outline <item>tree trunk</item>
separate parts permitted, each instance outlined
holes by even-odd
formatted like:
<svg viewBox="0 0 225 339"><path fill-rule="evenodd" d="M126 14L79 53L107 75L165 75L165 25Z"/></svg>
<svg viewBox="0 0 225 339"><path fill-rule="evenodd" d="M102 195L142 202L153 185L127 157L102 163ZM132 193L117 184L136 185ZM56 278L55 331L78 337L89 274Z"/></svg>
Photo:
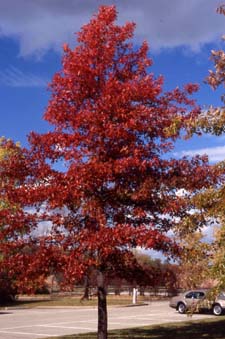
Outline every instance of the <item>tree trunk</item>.
<svg viewBox="0 0 225 339"><path fill-rule="evenodd" d="M107 309L106 290L104 280L104 274L100 271L99 270L97 278L98 294L98 339L107 339Z"/></svg>
<svg viewBox="0 0 225 339"><path fill-rule="evenodd" d="M85 299L88 300L89 300L89 294L90 296L89 289L90 285L89 284L89 277L86 275L84 278L84 293L82 297L81 296L81 301Z"/></svg>

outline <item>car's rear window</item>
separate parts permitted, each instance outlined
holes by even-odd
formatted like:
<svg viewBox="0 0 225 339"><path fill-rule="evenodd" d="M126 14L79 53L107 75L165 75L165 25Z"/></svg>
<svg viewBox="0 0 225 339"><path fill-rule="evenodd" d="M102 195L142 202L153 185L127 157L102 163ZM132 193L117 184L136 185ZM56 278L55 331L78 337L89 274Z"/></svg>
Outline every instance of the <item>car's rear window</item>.
<svg viewBox="0 0 225 339"><path fill-rule="evenodd" d="M220 299L221 299L225 300L225 292L221 292L218 297Z"/></svg>

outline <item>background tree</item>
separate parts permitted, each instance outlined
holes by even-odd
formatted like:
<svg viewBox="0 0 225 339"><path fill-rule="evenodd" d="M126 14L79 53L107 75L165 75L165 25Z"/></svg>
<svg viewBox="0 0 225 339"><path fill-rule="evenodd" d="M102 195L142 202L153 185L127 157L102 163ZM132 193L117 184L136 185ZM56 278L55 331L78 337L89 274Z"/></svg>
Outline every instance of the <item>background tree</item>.
<svg viewBox="0 0 225 339"><path fill-rule="evenodd" d="M210 256L211 248L211 244L206 242L202 233L198 231L187 234L180 239L181 254L178 260L178 267L177 278L179 287L185 289L190 289L202 287L209 287L210 282L209 279L209 272L211 263Z"/></svg>
<svg viewBox="0 0 225 339"><path fill-rule="evenodd" d="M22 254L20 250L23 252L23 245L28 249L28 244L24 244L23 238L27 236L27 229L24 223L28 222L28 218L26 218L23 209L24 206L18 198L17 193L18 188L23 185L27 174L23 151L19 144L3 137L0 140L0 251L1 255L0 264L0 302L3 303L12 301L19 289L20 281L19 275L21 275L21 268L19 259Z"/></svg>
<svg viewBox="0 0 225 339"><path fill-rule="evenodd" d="M40 226L38 214L28 208L29 202L29 194L32 194L32 188L29 187L29 169L26 150L21 148L19 144L1 137L0 142L0 254L1 252L0 267L1 290L0 294L1 302L6 302L18 292L34 292L37 288L41 288L45 283L45 279L49 272L49 265L44 259L44 242L38 230Z"/></svg>
<svg viewBox="0 0 225 339"><path fill-rule="evenodd" d="M225 132L225 109L224 105L225 101L225 95L222 93L221 98L222 105L215 107L211 106L207 109L202 110L202 112L198 118L196 125L196 120L191 123L189 127L191 133L196 132L201 134L202 132L207 133L211 133L218 136ZM224 87L225 81L225 53L223 49L219 50L212 50L210 58L214 64L214 70L209 70L209 74L205 80L205 82L209 84L213 90L217 90L220 86ZM225 15L225 4L224 4L217 8L217 12L220 14ZM224 43L225 36L222 36L222 40Z"/></svg>
<svg viewBox="0 0 225 339"><path fill-rule="evenodd" d="M225 161L221 161L214 166L218 174L218 182L216 186L213 186L195 198L195 204L197 208L204 211L205 219L213 223L217 222L219 226L215 235L214 243L212 244L210 253L212 257L211 263L212 267L211 274L212 278L216 281L218 286L220 289L225 287L225 260L224 245L225 223L225 211L224 207L225 195ZM197 132L211 133L215 135L222 135L225 131L225 106L224 108L225 98L223 93L220 99L222 103L220 107L215 107L211 106L208 110L204 110L195 122L192 131ZM206 81L212 88L214 90L225 86L225 55L224 50L213 51L211 55L211 59L214 64L214 70L210 70ZM218 13L225 15L225 5L221 5L218 9ZM222 38L224 42L224 36Z"/></svg>
<svg viewBox="0 0 225 339"><path fill-rule="evenodd" d="M13 144L11 140L7 140L2 136L0 139L0 174L1 172L0 181L1 192L0 199L0 212L1 212L7 209L15 210L16 206L11 204L6 194L2 193L7 182L9 180L8 176L3 175L2 170L2 163L9 163L16 153L17 155L20 151L19 144ZM0 255L0 303L1 305L12 300L15 297L17 290L13 280L9 276L9 271L8 267L4 265L4 254L1 250ZM0 227L0 246L5 245L6 243L6 238L2 236L2 231L3 233L5 227L4 218L1 218Z"/></svg>
<svg viewBox="0 0 225 339"><path fill-rule="evenodd" d="M177 272L176 274L177 269L176 264L171 264L165 261L164 262L158 258L156 259L151 258L149 255L141 253L142 252L135 251L135 256L139 265L144 273L141 273L140 279L137 282L139 286L143 287L149 287L154 288L156 293L159 288L165 287L169 293L176 290L178 286L177 285Z"/></svg>
<svg viewBox="0 0 225 339"><path fill-rule="evenodd" d="M35 207L37 212L33 214L23 212L32 222L23 224L28 235L22 242L35 243L33 251L20 255L19 260L25 264L30 263L29 270L24 270L20 277L23 282L31 272L39 271L42 263L42 277L50 268L64 275L64 283L71 286L84 275L89 267L94 267L98 273L98 338L107 338L107 324L106 291L104 277L115 272L126 272L129 279L130 267L134 259L132 249L138 246L162 251L168 255L177 254L178 248L167 232L177 228L178 221L182 220L191 207L189 197L177 196L178 189L186 189L192 195L210 184L215 179L206 159L201 157L174 159L170 153L177 139L181 137L188 123L195 120L200 110L189 96L198 89L196 85L187 85L182 89L177 88L169 92L163 93L163 77L156 78L148 71L152 63L148 56L148 47L145 41L138 49L131 41L135 26L132 22L121 26L115 24L117 16L115 7L102 6L88 24L83 26L77 37L78 45L72 50L65 44L61 71L55 74L50 86L52 95L43 118L53 125L51 131L42 135L35 133L30 134L30 154L26 156L29 172L26 185L21 185L17 191L17 196L29 207ZM31 232L31 226L38 231L40 227L40 221L51 224L47 233L38 236ZM200 217L195 224L196 228L203 226ZM11 219L15 232L18 227ZM36 217L36 225L31 225Z"/></svg>

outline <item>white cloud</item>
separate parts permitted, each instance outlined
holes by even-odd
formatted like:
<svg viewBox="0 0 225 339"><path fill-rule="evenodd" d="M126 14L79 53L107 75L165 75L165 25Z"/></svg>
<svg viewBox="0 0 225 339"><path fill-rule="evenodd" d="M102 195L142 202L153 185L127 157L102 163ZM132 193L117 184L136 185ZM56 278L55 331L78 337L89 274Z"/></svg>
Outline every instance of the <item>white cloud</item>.
<svg viewBox="0 0 225 339"><path fill-rule="evenodd" d="M197 149L193 150L183 151L182 150L181 155L186 156L205 155L207 155L209 159L209 161L214 162L222 161L225 160L225 146L216 146L216 147Z"/></svg>
<svg viewBox="0 0 225 339"><path fill-rule="evenodd" d="M32 232L32 236L36 237L39 236L46 236L50 235L52 228L52 222L48 221L42 221L44 222L39 222L38 225L37 229L36 229Z"/></svg>
<svg viewBox="0 0 225 339"><path fill-rule="evenodd" d="M215 10L219 3L214 0L175 0L171 1L165 0L105 0L103 4L116 4L119 14L118 18L120 23L127 21L133 21L137 23L136 37L141 40L145 39L149 42L151 47L156 50L162 48L169 48L183 45L188 46L193 50L199 50L203 44L213 41L224 33L225 21L223 16L216 14ZM18 39L20 43L20 55L25 56L35 54L39 56L51 49L59 50L63 42L70 42L74 40L73 33L78 31L83 24L88 22L102 1L84 0L69 0L65 1L61 0L9 0L5 1L0 1L0 37L12 37Z"/></svg>
<svg viewBox="0 0 225 339"><path fill-rule="evenodd" d="M138 253L143 254L150 256L152 260L160 259L163 263L166 259L166 258L163 254L162 252L151 249L142 249L141 247L137 247L136 249Z"/></svg>
<svg viewBox="0 0 225 339"><path fill-rule="evenodd" d="M180 197L184 197L189 195L190 193L186 190L182 188L183 189L178 189L176 193L175 192L176 196Z"/></svg>
<svg viewBox="0 0 225 339"><path fill-rule="evenodd" d="M216 228L217 230L219 226L218 225L216 222L212 224L212 219L211 221L211 225L209 222L209 225L204 226L201 231L202 231L203 237L204 235L204 240L205 242L209 242L209 243L213 241L214 239Z"/></svg>
<svg viewBox="0 0 225 339"><path fill-rule="evenodd" d="M0 72L0 85L12 87L47 87L47 80L42 78L39 76L32 73L30 73L22 71L16 67L12 66L11 66L6 69L1 71Z"/></svg>

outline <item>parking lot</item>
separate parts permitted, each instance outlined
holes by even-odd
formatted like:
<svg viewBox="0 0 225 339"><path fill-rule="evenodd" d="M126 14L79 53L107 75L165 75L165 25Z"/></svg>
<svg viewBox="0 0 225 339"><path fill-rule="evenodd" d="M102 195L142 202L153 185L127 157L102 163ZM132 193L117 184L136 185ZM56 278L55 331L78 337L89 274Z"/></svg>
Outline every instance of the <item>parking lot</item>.
<svg viewBox="0 0 225 339"><path fill-rule="evenodd" d="M76 307L78 308L57 308L13 309L0 310L0 339L20 339L25 338L30 339L41 338L45 338L49 336L56 337L62 335L96 331L97 325L97 308ZM190 320L186 315L180 315L173 309L169 308L168 302L153 302L143 306L111 307L108 308L108 317L109 329L129 328L134 327L171 322ZM191 317L194 320L210 317L213 315L201 314L196 314Z"/></svg>

